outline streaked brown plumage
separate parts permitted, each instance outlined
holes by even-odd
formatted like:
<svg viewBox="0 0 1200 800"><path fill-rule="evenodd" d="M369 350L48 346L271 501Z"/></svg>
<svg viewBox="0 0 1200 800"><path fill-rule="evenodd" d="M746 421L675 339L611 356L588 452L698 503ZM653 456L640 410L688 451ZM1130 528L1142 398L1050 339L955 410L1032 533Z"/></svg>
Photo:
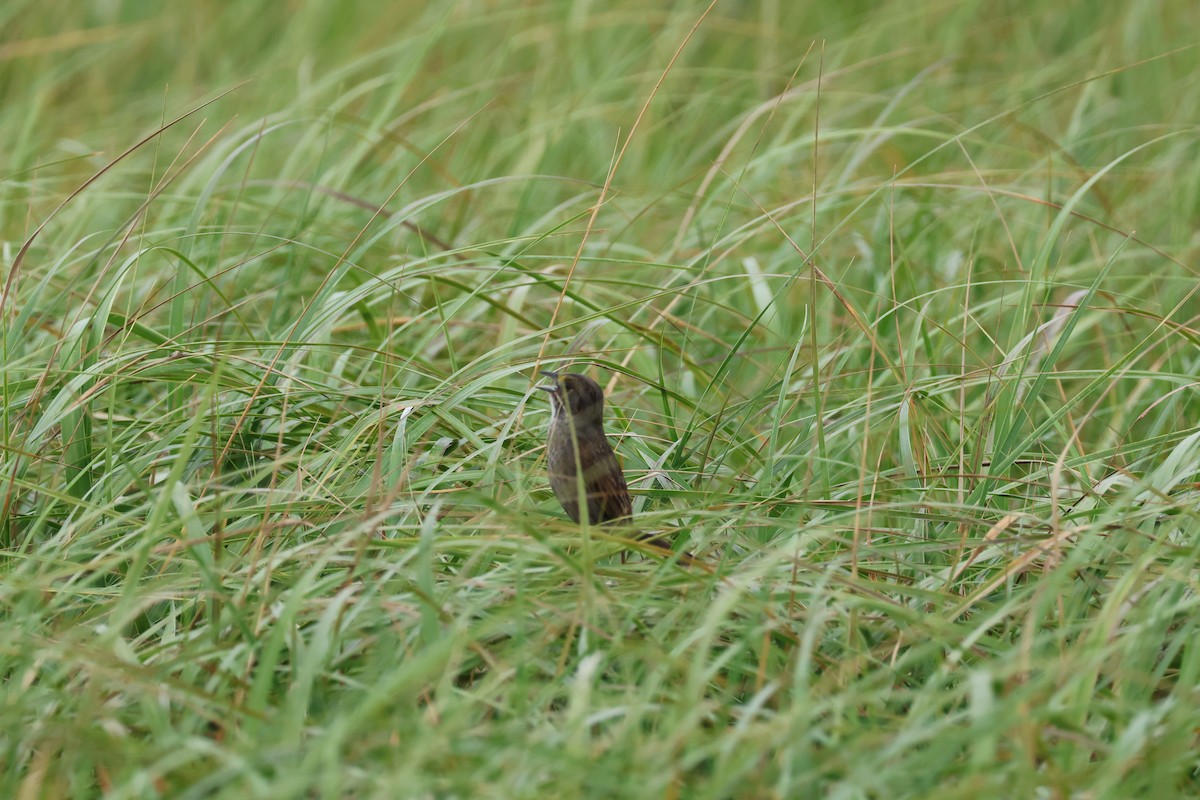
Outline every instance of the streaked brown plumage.
<svg viewBox="0 0 1200 800"><path fill-rule="evenodd" d="M581 374L544 371L543 375L552 380L552 385L537 387L551 394L552 416L547 443L547 464L551 488L569 517L579 523L585 515L590 524L629 522L632 516L631 497L620 465L603 429L604 394L600 386L593 379ZM634 534L659 548L670 550L670 543L662 537ZM683 563L696 563L691 555L684 553L678 556Z"/></svg>
<svg viewBox="0 0 1200 800"><path fill-rule="evenodd" d="M632 514L631 498L620 465L603 429L604 396L601 387L593 380L581 374L544 372L554 383L540 388L551 393L552 417L547 444L547 463L551 488L568 515L575 522L582 521L584 509L589 524L601 524L630 518ZM581 490L586 508L580 508Z"/></svg>

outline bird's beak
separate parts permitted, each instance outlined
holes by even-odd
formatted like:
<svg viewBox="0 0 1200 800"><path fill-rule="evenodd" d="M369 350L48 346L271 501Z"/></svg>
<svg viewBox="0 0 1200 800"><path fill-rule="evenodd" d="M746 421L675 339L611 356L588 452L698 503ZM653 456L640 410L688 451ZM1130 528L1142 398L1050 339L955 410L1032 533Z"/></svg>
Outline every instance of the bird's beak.
<svg viewBox="0 0 1200 800"><path fill-rule="evenodd" d="M543 377L548 378L553 381L553 385L536 385L534 388L551 393L556 393L559 389L559 372L545 370L540 373Z"/></svg>

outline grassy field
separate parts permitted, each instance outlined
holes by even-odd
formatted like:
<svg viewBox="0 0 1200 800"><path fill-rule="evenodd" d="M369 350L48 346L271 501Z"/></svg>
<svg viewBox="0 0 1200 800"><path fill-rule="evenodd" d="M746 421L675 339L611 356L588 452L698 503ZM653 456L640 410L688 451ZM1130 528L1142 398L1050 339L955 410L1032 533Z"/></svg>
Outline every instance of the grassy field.
<svg viewBox="0 0 1200 800"><path fill-rule="evenodd" d="M0 8L0 790L4 798L1111 798L1200 796L1200 48L1200 6L1189 0L1075 3L860 2L499 0L273 3L8 0ZM544 478L548 399L533 389L539 369L570 367L600 379L641 527L669 532L711 569L624 551L629 541L566 521Z"/></svg>

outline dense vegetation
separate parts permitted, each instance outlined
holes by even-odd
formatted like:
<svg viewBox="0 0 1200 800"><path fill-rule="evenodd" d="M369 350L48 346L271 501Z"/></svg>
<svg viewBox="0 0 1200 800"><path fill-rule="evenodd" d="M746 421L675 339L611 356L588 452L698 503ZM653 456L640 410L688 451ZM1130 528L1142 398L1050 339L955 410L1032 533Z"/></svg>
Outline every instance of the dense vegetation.
<svg viewBox="0 0 1200 800"><path fill-rule="evenodd" d="M736 2L513 0L271 3L7 0L0 13L0 726L0 797L548 797L1125 798L1199 795L1200 303L1196 300L1200 210L1200 7L1188 2ZM536 371L558 365L600 379L641 526L671 533L712 569L623 552L629 541L567 523L546 486L543 448L549 410Z"/></svg>

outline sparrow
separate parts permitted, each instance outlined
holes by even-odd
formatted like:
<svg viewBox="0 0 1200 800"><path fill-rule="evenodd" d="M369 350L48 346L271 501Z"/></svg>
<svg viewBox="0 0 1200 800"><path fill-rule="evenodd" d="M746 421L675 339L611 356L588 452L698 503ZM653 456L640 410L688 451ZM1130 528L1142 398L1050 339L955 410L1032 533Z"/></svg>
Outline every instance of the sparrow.
<svg viewBox="0 0 1200 800"><path fill-rule="evenodd" d="M550 487L567 514L575 523L585 521L592 525L628 522L632 519L632 501L619 461L605 433L603 424L604 394L598 383L583 374L542 371L542 375L550 379L552 384L536 386L550 394L552 413L547 442L547 463ZM639 535L656 547L669 551L671 546L660 536ZM686 563L693 563L693 557L685 553L680 558Z"/></svg>

